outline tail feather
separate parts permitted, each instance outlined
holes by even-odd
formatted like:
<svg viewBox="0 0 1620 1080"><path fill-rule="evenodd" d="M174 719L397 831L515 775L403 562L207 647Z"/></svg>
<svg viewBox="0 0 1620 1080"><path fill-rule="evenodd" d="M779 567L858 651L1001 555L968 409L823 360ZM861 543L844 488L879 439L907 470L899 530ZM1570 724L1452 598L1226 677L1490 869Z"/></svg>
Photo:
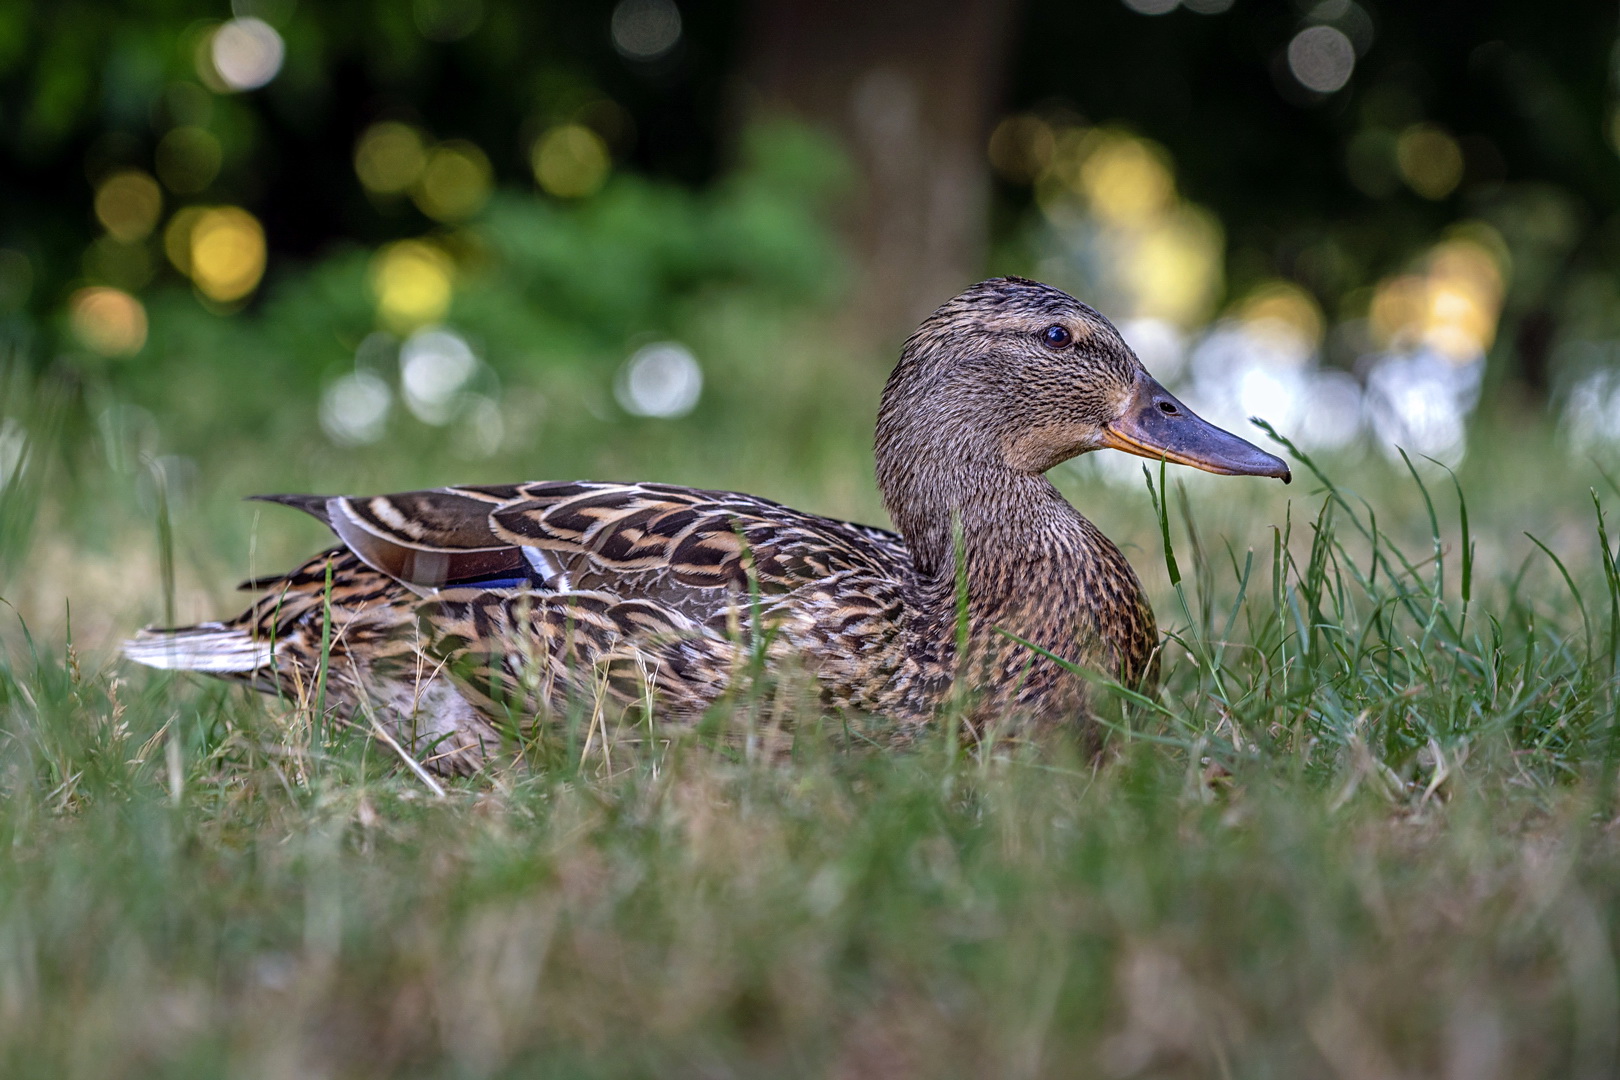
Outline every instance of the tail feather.
<svg viewBox="0 0 1620 1080"><path fill-rule="evenodd" d="M219 674L248 674L270 666L274 658L272 645L268 641L256 640L246 629L229 627L219 623L207 623L192 627L169 629L153 628L144 630L123 644L123 654L131 660L155 668L170 670L191 670Z"/></svg>
<svg viewBox="0 0 1620 1080"><path fill-rule="evenodd" d="M247 496L247 501L257 501L274 503L284 505L305 511L330 526L330 515L327 507L333 496L301 494L262 494Z"/></svg>

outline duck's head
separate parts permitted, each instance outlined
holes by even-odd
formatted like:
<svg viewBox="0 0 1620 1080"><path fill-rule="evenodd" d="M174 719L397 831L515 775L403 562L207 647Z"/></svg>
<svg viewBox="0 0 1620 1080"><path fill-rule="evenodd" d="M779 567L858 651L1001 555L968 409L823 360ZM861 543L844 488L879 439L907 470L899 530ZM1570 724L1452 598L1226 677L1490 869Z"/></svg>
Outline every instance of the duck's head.
<svg viewBox="0 0 1620 1080"><path fill-rule="evenodd" d="M936 310L909 340L885 389L878 422L879 469L898 482L915 469L931 471L923 458L944 452L990 465L998 462L1019 474L1039 474L1083 452L1109 448L1227 475L1291 478L1286 463L1243 439L1201 419L1152 378L1109 320L1061 290L1019 278L996 278L974 285Z"/></svg>

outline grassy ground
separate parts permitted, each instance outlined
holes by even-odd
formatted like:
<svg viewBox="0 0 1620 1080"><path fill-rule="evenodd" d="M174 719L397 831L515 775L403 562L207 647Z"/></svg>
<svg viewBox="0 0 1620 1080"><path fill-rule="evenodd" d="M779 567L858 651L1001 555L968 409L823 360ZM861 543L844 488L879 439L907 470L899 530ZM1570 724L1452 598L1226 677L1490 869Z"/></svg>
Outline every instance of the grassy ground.
<svg viewBox="0 0 1620 1080"><path fill-rule="evenodd" d="M1068 739L956 741L943 733L906 754L873 750L832 719L735 702L702 731L649 744L613 726L587 748L581 730L550 732L516 765L434 795L373 742L329 719L207 682L127 670L111 657L114 640L171 603L182 620L232 611L229 582L308 552L320 536L291 516L257 519L235 496L276 486L356 489L561 475L637 476L751 489L814 509L880 521L863 449L881 364L813 385L790 358L728 392L764 402L731 418L597 430L556 424L537 443L473 465L418 451L196 454L188 489L167 500L174 537L171 576L144 467L111 436L39 443L23 475L0 494L7 627L0 692L0 1071L9 1076L844 1076L1602 1077L1620 1069L1620 851L1615 842L1617 580L1589 487L1610 507L1620 493L1532 426L1488 427L1459 477L1368 460L1299 467L1293 488L1173 474L1132 489L1107 488L1081 469L1058 479L1131 554L1171 635L1161 698L1111 701L1100 759Z"/></svg>

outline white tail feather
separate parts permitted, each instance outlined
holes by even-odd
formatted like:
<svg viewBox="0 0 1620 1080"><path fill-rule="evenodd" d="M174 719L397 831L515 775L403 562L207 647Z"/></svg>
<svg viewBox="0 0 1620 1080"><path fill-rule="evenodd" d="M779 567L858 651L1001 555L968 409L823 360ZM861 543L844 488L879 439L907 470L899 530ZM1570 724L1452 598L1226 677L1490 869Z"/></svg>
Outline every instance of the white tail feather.
<svg viewBox="0 0 1620 1080"><path fill-rule="evenodd" d="M135 638L124 642L122 653L131 660L155 668L170 670L190 670L222 674L253 672L270 665L274 659L271 643L254 640L245 630L228 628L215 623L174 630L144 630Z"/></svg>

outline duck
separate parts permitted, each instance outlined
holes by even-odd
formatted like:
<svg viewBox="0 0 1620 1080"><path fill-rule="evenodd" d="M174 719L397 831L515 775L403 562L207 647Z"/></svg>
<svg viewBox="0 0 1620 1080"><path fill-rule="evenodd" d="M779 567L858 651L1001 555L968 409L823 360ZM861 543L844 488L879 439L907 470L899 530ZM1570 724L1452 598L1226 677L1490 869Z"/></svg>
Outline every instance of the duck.
<svg viewBox="0 0 1620 1080"><path fill-rule="evenodd" d="M497 486L457 486L375 496L285 494L253 497L308 512L329 526L337 542L287 573L242 584L262 595L234 620L144 630L123 646L129 659L156 668L198 671L307 701L368 719L415 761L438 774L470 774L490 766L532 725L558 721L585 702L690 724L756 674L800 672L825 710L883 717L919 732L952 707L974 724L1015 716L1040 724L1086 724L1096 675L1152 696L1159 678L1160 636L1142 584L1121 550L1065 499L1045 474L1076 455L1109 449L1228 475L1291 479L1286 462L1199 417L1155 380L1109 319L1060 289L1019 277L997 277L971 286L936 309L905 342L881 395L874 444L877 482L892 530L802 512L758 496L651 482L539 481Z"/></svg>

